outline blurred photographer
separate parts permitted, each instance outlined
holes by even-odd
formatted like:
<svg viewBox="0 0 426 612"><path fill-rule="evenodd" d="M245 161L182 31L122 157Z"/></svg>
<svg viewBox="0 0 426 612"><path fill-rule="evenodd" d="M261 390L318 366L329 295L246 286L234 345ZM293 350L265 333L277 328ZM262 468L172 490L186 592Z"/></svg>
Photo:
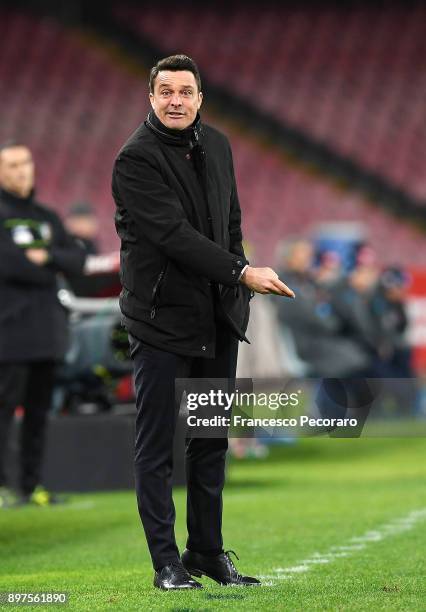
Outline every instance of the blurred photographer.
<svg viewBox="0 0 426 612"><path fill-rule="evenodd" d="M54 503L58 499L41 486L40 480L48 411L50 407L54 378L55 364L62 359L67 347L67 313L58 301L57 273L76 274L82 270L86 253L66 232L58 216L52 211L36 202L34 194L34 161L28 146L12 140L0 146L0 416L0 508L30 502L40 505ZM25 412L20 432L20 476L18 497L7 487L4 466L8 435L15 408L22 404Z"/></svg>
<svg viewBox="0 0 426 612"><path fill-rule="evenodd" d="M408 341L407 333L409 325L408 315L406 310L407 290L410 282L408 274L402 269L398 267L387 267L382 273L372 302L373 310L380 324L383 333L388 340L387 349L381 356L381 363L377 365L383 378L408 378L415 377L411 363L412 351Z"/></svg>
<svg viewBox="0 0 426 612"><path fill-rule="evenodd" d="M96 213L90 204L85 202L77 202L71 206L65 218L64 224L69 234L73 237L80 241L85 250L88 255L97 255L99 251L97 241L99 230L99 222Z"/></svg>

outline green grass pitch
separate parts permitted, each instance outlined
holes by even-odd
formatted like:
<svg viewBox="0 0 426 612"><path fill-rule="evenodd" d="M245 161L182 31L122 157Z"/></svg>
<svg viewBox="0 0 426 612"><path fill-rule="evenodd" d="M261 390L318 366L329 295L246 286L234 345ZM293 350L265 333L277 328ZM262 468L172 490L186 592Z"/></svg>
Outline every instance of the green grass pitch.
<svg viewBox="0 0 426 612"><path fill-rule="evenodd" d="M38 592L65 591L69 594L68 610L159 610L182 611L217 610L405 610L409 611L426 610L426 512L412 521L412 512L426 509L426 443L424 438L398 439L303 439L293 445L274 447L267 460L230 461L224 499L224 549L234 549L240 557L237 567L248 574L265 576L266 587L238 588L221 587L203 577L204 590L189 592L160 592L152 587L153 574L137 512L134 491L124 492L71 495L69 505L49 508L26 508L0 511L0 591ZM179 547L183 547L185 540L185 491L179 488L175 494L177 517L176 533ZM7 606L3 609L43 609L47 606ZM321 561L304 563L322 557Z"/></svg>

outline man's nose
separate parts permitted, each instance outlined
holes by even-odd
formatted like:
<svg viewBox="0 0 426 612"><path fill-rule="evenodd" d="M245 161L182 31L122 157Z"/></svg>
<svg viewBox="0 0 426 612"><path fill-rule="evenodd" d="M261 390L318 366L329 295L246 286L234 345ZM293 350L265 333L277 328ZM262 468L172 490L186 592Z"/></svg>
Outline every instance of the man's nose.
<svg viewBox="0 0 426 612"><path fill-rule="evenodd" d="M181 98L180 94L176 94L178 93L174 94L173 95L171 101L171 105L176 106L180 106L181 104Z"/></svg>

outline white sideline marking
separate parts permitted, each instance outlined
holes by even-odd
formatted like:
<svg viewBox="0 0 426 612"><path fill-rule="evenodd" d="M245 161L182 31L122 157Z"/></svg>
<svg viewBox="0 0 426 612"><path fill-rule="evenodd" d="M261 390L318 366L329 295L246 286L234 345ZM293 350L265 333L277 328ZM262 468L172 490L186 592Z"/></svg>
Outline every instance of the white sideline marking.
<svg viewBox="0 0 426 612"><path fill-rule="evenodd" d="M338 552L347 551L352 551L361 550L365 548L365 543L360 544L347 545L339 546L332 546L329 551L340 551Z"/></svg>
<svg viewBox="0 0 426 612"><path fill-rule="evenodd" d="M330 558L332 559L337 558L341 558L349 556L350 553L347 551L341 551L337 552L332 552L320 554L321 553L314 553L313 557L319 556L317 557L319 558Z"/></svg>
<svg viewBox="0 0 426 612"><path fill-rule="evenodd" d="M350 542L364 542L379 541L383 539L383 535L378 531L368 531L367 533L362 536L355 537L351 538Z"/></svg>
<svg viewBox="0 0 426 612"><path fill-rule="evenodd" d="M257 577L262 580L264 579L283 580L289 579L293 576L287 574L281 575L268 574L266 575L258 575ZM263 586L263 581L262 584Z"/></svg>
<svg viewBox="0 0 426 612"><path fill-rule="evenodd" d="M308 566L304 564L302 561L299 565L287 568L284 570L286 574L293 573L302 573L308 570Z"/></svg>
<svg viewBox="0 0 426 612"><path fill-rule="evenodd" d="M348 544L339 546L334 545L325 553L314 552L309 558L303 560L297 565L285 568L278 567L271 570L272 573L259 576L261 580L265 579L271 581L267 583L267 587L276 584L273 580L281 580L292 579L294 575L304 573L310 570L313 565L329 563L335 559L350 556L351 553L365 549L367 545L381 541L390 536L398 534L411 529L419 522L426 519L426 508L412 511L404 517L393 519L389 522L374 530L369 530L362 535L353 537L349 540Z"/></svg>

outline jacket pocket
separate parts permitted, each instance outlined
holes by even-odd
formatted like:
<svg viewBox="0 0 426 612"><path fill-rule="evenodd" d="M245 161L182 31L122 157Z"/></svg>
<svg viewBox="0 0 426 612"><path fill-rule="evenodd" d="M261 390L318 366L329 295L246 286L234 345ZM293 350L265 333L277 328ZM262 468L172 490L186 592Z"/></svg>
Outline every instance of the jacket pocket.
<svg viewBox="0 0 426 612"><path fill-rule="evenodd" d="M223 286L221 293L220 300L222 315L230 328L232 329L239 339L249 342L245 335L248 323L250 312L249 302L253 296L253 292L249 290L246 286L241 284L234 287Z"/></svg>
<svg viewBox="0 0 426 612"><path fill-rule="evenodd" d="M152 293L151 304L150 318L154 319L156 315L156 311L160 304L160 291L165 279L168 268L169 263L168 260L160 272L155 283L153 287Z"/></svg>

